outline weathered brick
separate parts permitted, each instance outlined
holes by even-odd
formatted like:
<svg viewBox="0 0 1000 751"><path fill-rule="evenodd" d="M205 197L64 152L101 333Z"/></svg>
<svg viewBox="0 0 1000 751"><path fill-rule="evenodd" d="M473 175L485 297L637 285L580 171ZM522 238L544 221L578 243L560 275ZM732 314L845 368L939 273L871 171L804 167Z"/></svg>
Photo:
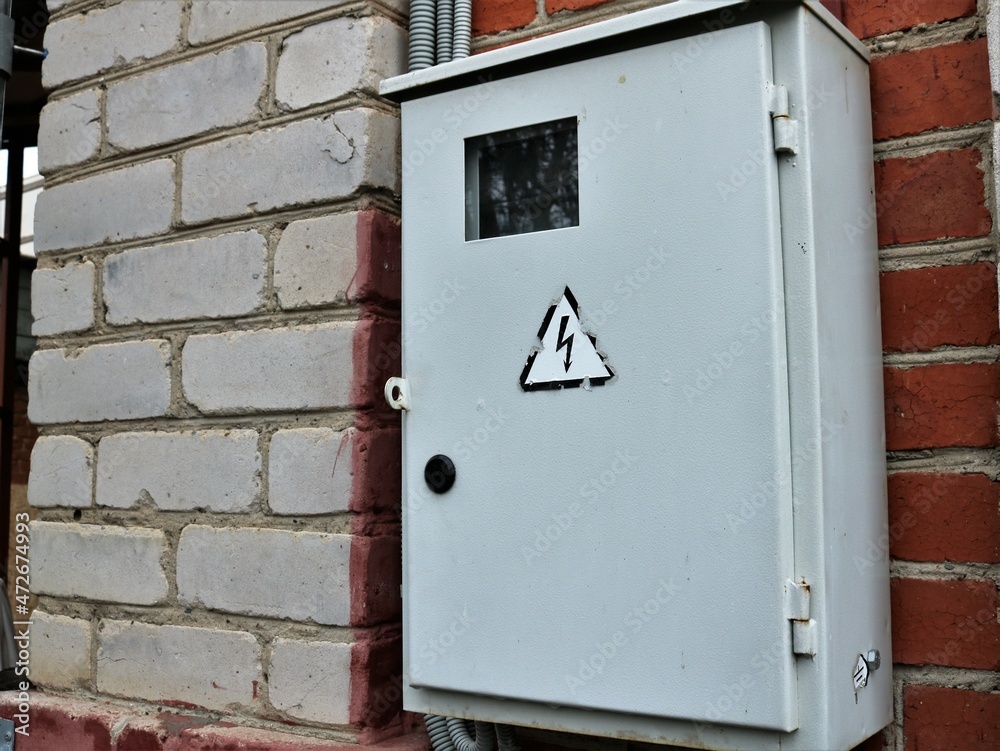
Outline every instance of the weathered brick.
<svg viewBox="0 0 1000 751"><path fill-rule="evenodd" d="M990 580L967 579L959 581L947 581L912 579L893 579L891 585L893 662L914 665L933 665L992 670L1000 669L1000 625L997 621L997 609L1000 604L996 584Z"/></svg>
<svg viewBox="0 0 1000 751"><path fill-rule="evenodd" d="M401 544L399 538L390 536L366 537L357 535L352 539L350 584L351 590L351 623L358 626L371 625L398 619L402 611L400 594L401 580Z"/></svg>
<svg viewBox="0 0 1000 751"><path fill-rule="evenodd" d="M575 11L593 8L611 1L612 0L546 0L545 6L547 14L551 15L561 11Z"/></svg>
<svg viewBox="0 0 1000 751"><path fill-rule="evenodd" d="M48 336L56 334L86 330L93 326L95 319L94 306L95 266L89 261L82 263L71 263L57 269L36 269L31 276L32 291L31 302L33 323L31 331L34 336Z"/></svg>
<svg viewBox="0 0 1000 751"><path fill-rule="evenodd" d="M903 3L896 0L851 0L844 4L844 21L854 34L861 38L866 38L923 24L935 23L969 16L976 13L976 0L909 0Z"/></svg>
<svg viewBox="0 0 1000 751"><path fill-rule="evenodd" d="M173 160L159 159L45 189L41 194L36 205L35 234L35 249L39 254L62 249L84 247L160 234L170 228L174 202Z"/></svg>
<svg viewBox="0 0 1000 751"><path fill-rule="evenodd" d="M949 237L976 237L989 234L992 226L990 213L985 205L983 171L978 165L982 158L978 149L968 148L934 153L914 158L890 158L875 163L875 177L878 220L878 241L880 245L916 242Z"/></svg>
<svg viewBox="0 0 1000 751"><path fill-rule="evenodd" d="M239 216L297 205L304 205L348 197L362 187L398 189L399 178L396 163L398 156L399 124L396 116L365 108L356 108L227 139L191 149L183 157L182 216L186 224Z"/></svg>
<svg viewBox="0 0 1000 751"><path fill-rule="evenodd" d="M38 156L40 173L48 175L58 169L84 162L96 156L100 148L101 136L100 119L101 115L100 92L96 89L90 89L66 98L49 102L42 110L40 115L38 137Z"/></svg>
<svg viewBox="0 0 1000 751"><path fill-rule="evenodd" d="M976 264L913 269L883 273L881 280L882 338L886 352L927 350L944 345L969 346L985 346L1000 343L1000 326L998 322L997 272L994 264L985 262Z"/></svg>
<svg viewBox="0 0 1000 751"><path fill-rule="evenodd" d="M167 596L168 586L160 561L165 548L165 537L163 531L151 529L57 523L36 521L31 523L32 590L37 593L61 597L76 597L90 600L145 605L158 604Z"/></svg>
<svg viewBox="0 0 1000 751"><path fill-rule="evenodd" d="M898 54L874 58L871 63L872 101L874 138L878 140L914 134L935 128L958 126L992 119L992 97L986 37L975 40L910 51Z"/></svg>
<svg viewBox="0 0 1000 751"><path fill-rule="evenodd" d="M1000 93L1000 60L997 61L996 46L1000 32L1000 6L991 2L986 9L986 30L989 48L992 44L992 49L989 55L990 60L991 88L994 93ZM997 144L994 140L994 150L998 149Z"/></svg>
<svg viewBox="0 0 1000 751"><path fill-rule="evenodd" d="M245 315L261 307L266 299L267 250L265 238L257 231L247 231L127 251L109 256L104 266L104 300L109 324L123 324ZM178 294L176 281L185 279L183 294Z"/></svg>
<svg viewBox="0 0 1000 751"><path fill-rule="evenodd" d="M253 42L199 57L126 80L109 87L107 94L107 128L109 144L119 149L132 150L173 141L218 128L235 125L253 120L258 114L257 104L265 89L267 76L267 50L263 43Z"/></svg>
<svg viewBox="0 0 1000 751"><path fill-rule="evenodd" d="M380 350L382 342L391 337L394 330L387 324L365 320L358 322L338 322L245 332L189 336L183 350L183 388L186 399L206 413L243 413L267 410L295 410L368 405L379 396L380 380L391 367L392 359L380 360L368 353L370 349Z"/></svg>
<svg viewBox="0 0 1000 751"><path fill-rule="evenodd" d="M350 551L352 538L348 535L263 529L231 529L189 525L182 532L177 554L177 574L178 596L182 602L215 610L336 625L348 625L350 616Z"/></svg>
<svg viewBox="0 0 1000 751"><path fill-rule="evenodd" d="M172 49L179 43L183 0L148 0L141 3L123 2L105 9L94 9L87 13L73 15L54 22L45 30L45 41L49 54L42 67L43 86L51 89L67 82L91 76L119 64L126 64L156 57Z"/></svg>
<svg viewBox="0 0 1000 751"><path fill-rule="evenodd" d="M269 503L272 513L293 515L324 514L347 510L365 512L377 509L398 509L400 501L400 431L394 428L336 431L327 428L280 430L272 437L269 455Z"/></svg>
<svg viewBox="0 0 1000 751"><path fill-rule="evenodd" d="M363 639L352 646L351 721L367 728L380 728L394 725L399 722L402 706L400 692L403 653L401 636L397 634L371 640Z"/></svg>
<svg viewBox="0 0 1000 751"><path fill-rule="evenodd" d="M122 710L93 702L60 697L40 691L30 693L30 725L28 735L17 735L17 751L108 751L113 748L111 737L111 729L126 713ZM17 694L13 692L1 692L0 703L4 717L11 718L18 710Z"/></svg>
<svg viewBox="0 0 1000 751"><path fill-rule="evenodd" d="M308 642L279 638L273 642L268 678L270 702L274 708L295 719L328 724L347 724L349 720L351 689L351 661L352 645L344 643L320 642Z"/></svg>
<svg viewBox="0 0 1000 751"><path fill-rule="evenodd" d="M91 623L86 620L55 615L36 610L32 613L30 631L30 677L33 682L46 688L71 689L89 682L91 675L91 666L90 662L92 635Z"/></svg>
<svg viewBox="0 0 1000 751"><path fill-rule="evenodd" d="M29 418L37 424L133 419L165 415L170 401L170 343L163 340L140 341L97 345L76 351L63 349L39 350L33 354L29 363Z"/></svg>
<svg viewBox="0 0 1000 751"><path fill-rule="evenodd" d="M91 444L78 438L70 436L40 437L32 448L28 489L28 503L35 508L51 507L87 507L92 506L94 466L94 452Z"/></svg>
<svg viewBox="0 0 1000 751"><path fill-rule="evenodd" d="M96 491L97 505L128 508L143 500L153 501L159 509L184 510L203 509L216 512L245 512L259 500L261 461L256 430L239 430L208 430L185 432L154 432L124 433L103 438L99 444Z"/></svg>
<svg viewBox="0 0 1000 751"><path fill-rule="evenodd" d="M993 563L1000 562L1000 485L984 474L942 474L905 472L889 474L888 486L891 553L894 558L917 561L951 561Z"/></svg>
<svg viewBox="0 0 1000 751"><path fill-rule="evenodd" d="M473 36L485 35L518 28L525 26L535 20L537 13L535 0L492 0L488 2L473 3L472 16L472 30Z"/></svg>
<svg viewBox="0 0 1000 751"><path fill-rule="evenodd" d="M344 4L345 0L282 0L278 2L271 0L195 0L192 5L190 26L188 35L191 43L197 45L249 30L262 28L272 24Z"/></svg>
<svg viewBox="0 0 1000 751"><path fill-rule="evenodd" d="M257 687L263 680L260 645L250 633L179 626L157 626L133 622L104 621L99 625L96 675L97 689L102 693L157 702L174 702L219 711L252 706L257 694Z"/></svg>
<svg viewBox="0 0 1000 751"><path fill-rule="evenodd" d="M354 436L356 430L337 431L327 428L304 428L277 431L271 439L269 455L269 483L268 502L272 512L278 514L325 514L346 510L349 505L353 478Z"/></svg>
<svg viewBox="0 0 1000 751"><path fill-rule="evenodd" d="M401 439L399 427L383 427L356 431L352 440L354 450L352 495L350 509L357 512L376 510L394 510L398 515L401 502Z"/></svg>
<svg viewBox="0 0 1000 751"><path fill-rule="evenodd" d="M1000 747L1000 694L934 686L910 684L904 689L904 724L906 740L906 751L994 751Z"/></svg>
<svg viewBox="0 0 1000 751"><path fill-rule="evenodd" d="M940 447L982 447L996 445L998 438L997 423L1000 394L1000 365L973 362L969 364L946 364L902 369L891 367L885 369L885 412L887 449L894 450Z"/></svg>
<svg viewBox="0 0 1000 751"><path fill-rule="evenodd" d="M380 80L405 72L406 36L402 29L386 19L370 16L363 18L342 17L310 27L286 38L283 44L276 75L276 101L281 108L292 110L336 99L358 90L376 96Z"/></svg>
<svg viewBox="0 0 1000 751"><path fill-rule="evenodd" d="M281 307L288 309L376 299L398 300L400 295L400 226L398 220L379 211L365 211L332 215L293 222L284 230L276 250L274 265L274 285Z"/></svg>
<svg viewBox="0 0 1000 751"><path fill-rule="evenodd" d="M103 700L80 700L42 692L32 692L30 703L30 734L17 736L17 751L162 751L294 751L428 751L426 733L420 732L371 744L310 738L298 732L285 733L246 727L233 727L225 717L215 721L202 715L196 716L164 711L154 714L149 709L126 704L116 705ZM0 716L11 717L19 712L18 692L0 692ZM164 703L184 705L183 700L174 702L169 700Z"/></svg>

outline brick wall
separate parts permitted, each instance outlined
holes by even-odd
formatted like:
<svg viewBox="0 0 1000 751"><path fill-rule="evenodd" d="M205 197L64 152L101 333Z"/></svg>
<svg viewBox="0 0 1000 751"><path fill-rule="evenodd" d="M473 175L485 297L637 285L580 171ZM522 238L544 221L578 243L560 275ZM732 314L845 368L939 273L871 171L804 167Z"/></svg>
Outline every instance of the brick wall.
<svg viewBox="0 0 1000 751"><path fill-rule="evenodd" d="M398 711L398 424L381 405L379 382L394 370L398 324L398 159L396 110L374 94L377 80L400 70L405 9L395 1L246 0L53 1L44 79L52 91L40 132L42 168L50 185L38 208L34 305L41 350L32 361L30 417L41 427L28 492L40 518L33 528L33 586L41 596L33 630L32 676L49 691L34 700L35 735L18 748L252 748L343 748L340 742L376 743L409 727ZM890 526L874 545L892 552L896 721L865 749L983 751L1000 746L997 413L1000 390L993 162L996 77L991 85L989 47L1000 35L1000 15L988 38L986 0L843 0L842 17L871 47L880 258L882 270ZM640 8L648 1L477 0L473 8L478 51ZM525 750L659 748L541 732L518 731Z"/></svg>
<svg viewBox="0 0 1000 751"><path fill-rule="evenodd" d="M346 3L340 0L65 0L51 3L43 81L51 94L40 123L40 163L47 182L35 222L38 268L33 279L33 310L40 349L30 362L30 417L41 433L32 455L29 496L39 518L32 525L32 587L40 602L33 619L31 677L50 693L36 697L33 732L18 748L224 748L313 748L372 747L407 730L398 699L375 706L399 660L399 419L382 402L381 383L395 372L399 323L398 111L375 94L380 79L401 72L405 54L405 3L397 0ZM225 730L215 720L224 722L258 730Z"/></svg>

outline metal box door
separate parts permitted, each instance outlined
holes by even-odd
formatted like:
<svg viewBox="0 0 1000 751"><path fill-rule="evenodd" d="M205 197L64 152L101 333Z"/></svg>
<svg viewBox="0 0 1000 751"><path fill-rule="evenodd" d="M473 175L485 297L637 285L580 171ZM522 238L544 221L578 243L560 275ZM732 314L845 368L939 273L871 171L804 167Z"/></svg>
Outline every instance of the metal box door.
<svg viewBox="0 0 1000 751"><path fill-rule="evenodd" d="M417 687L789 731L798 726L790 623L783 611L784 584L793 576L791 469L778 184L769 106L770 36L766 23L755 23L492 81L404 103L403 369L412 403L404 419L404 621L407 681ZM577 121L579 212L577 227L466 240L467 147L477 136L569 118ZM594 374L561 388L526 389L521 382L530 357L594 357L585 340L606 359L607 379ZM440 496L427 489L424 465L436 454L449 455L456 467L455 485ZM574 296L580 329L567 311L566 289ZM575 331L576 355L565 344Z"/></svg>

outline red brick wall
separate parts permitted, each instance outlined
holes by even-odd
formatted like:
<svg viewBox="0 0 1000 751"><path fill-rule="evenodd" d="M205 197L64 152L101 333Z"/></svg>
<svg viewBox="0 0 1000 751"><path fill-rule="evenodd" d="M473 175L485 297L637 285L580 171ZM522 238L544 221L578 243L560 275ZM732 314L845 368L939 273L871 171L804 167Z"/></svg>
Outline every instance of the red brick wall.
<svg viewBox="0 0 1000 751"><path fill-rule="evenodd" d="M884 340L893 627L897 706L894 723L862 748L898 751L991 751L1000 748L1000 641L996 564L1000 563L1000 487L996 465L1000 379L996 247L993 239L992 124L995 114L986 41L986 3L973 0L832 0L826 3L872 50L871 76ZM540 15L533 0L473 0L476 49L484 49L633 10L637 4L596 0L547 0ZM525 741L525 751L593 747L581 739L555 734Z"/></svg>

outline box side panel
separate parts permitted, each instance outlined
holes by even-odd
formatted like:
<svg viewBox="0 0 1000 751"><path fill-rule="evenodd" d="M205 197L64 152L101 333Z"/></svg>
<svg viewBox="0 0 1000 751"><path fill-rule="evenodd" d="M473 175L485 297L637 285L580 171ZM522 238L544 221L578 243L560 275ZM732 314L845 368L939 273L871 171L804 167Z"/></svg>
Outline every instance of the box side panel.
<svg viewBox="0 0 1000 751"><path fill-rule="evenodd" d="M823 693L832 735L838 747L848 748L884 727L892 718L888 551L878 546L887 529L886 476L877 245L875 219L870 98L867 66L812 14L805 13L802 28L806 76L804 127L813 161L808 175L815 208L815 249L822 440L824 577L822 583L822 631ZM855 694L854 672L859 656L878 649L883 664Z"/></svg>

